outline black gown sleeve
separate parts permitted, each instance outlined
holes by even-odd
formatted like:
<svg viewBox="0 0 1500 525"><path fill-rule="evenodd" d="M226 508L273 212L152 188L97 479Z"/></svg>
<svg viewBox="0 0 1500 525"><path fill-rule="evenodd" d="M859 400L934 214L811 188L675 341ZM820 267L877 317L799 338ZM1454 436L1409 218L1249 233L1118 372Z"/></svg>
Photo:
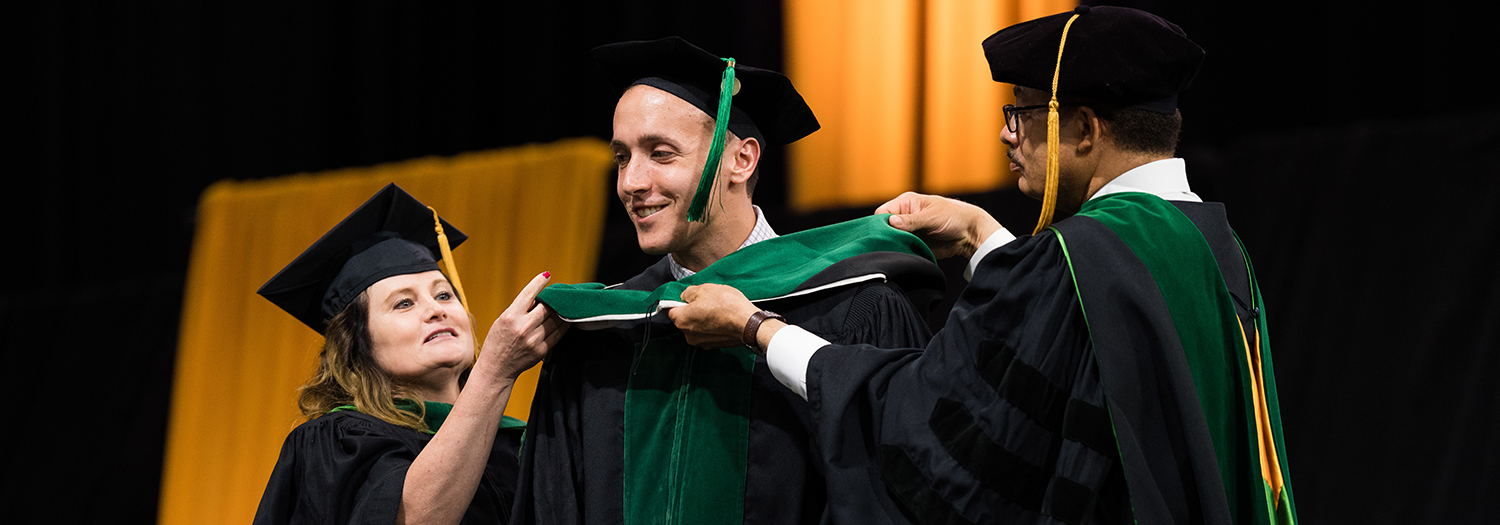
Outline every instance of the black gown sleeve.
<svg viewBox="0 0 1500 525"><path fill-rule="evenodd" d="M286 439L254 519L254 524L389 524L395 521L402 496L407 470L432 436L385 422L368 415L350 412L338 412L326 415L297 427ZM497 434L476 492L461 523L503 523L507 521L516 490L517 456L521 444L522 430L518 428L500 428Z"/></svg>
<svg viewBox="0 0 1500 525"><path fill-rule="evenodd" d="M851 300L844 327L845 339L850 343L866 344L886 348L923 347L930 341L932 334L923 316L895 283L876 283L862 288Z"/></svg>
<svg viewBox="0 0 1500 525"><path fill-rule="evenodd" d="M772 373L762 356L754 368L749 434L749 462L746 478L745 523L825 523L825 515L834 514L843 501L829 494L823 473L824 462L818 458L808 430L811 426L807 402L781 384ZM844 289L765 304L767 308L785 315L788 320L829 340L848 344L863 343L890 346L921 346L930 338L930 328L899 287L892 282L873 281Z"/></svg>
<svg viewBox="0 0 1500 525"><path fill-rule="evenodd" d="M855 523L985 523L996 522L1049 523L1110 522L1117 518L1121 499L1110 491L1114 449L1087 330L1060 245L1049 233L1012 243L988 255L951 312L945 326L925 347L881 348L870 345L828 345L816 352L807 366L807 380L815 441L826 463L832 521Z"/></svg>
<svg viewBox="0 0 1500 525"><path fill-rule="evenodd" d="M372 523L388 524L394 522L401 498L405 475L419 449L414 449L409 439L405 439L395 431L406 430L362 414L334 412L299 426L287 437L254 519L256 524Z"/></svg>

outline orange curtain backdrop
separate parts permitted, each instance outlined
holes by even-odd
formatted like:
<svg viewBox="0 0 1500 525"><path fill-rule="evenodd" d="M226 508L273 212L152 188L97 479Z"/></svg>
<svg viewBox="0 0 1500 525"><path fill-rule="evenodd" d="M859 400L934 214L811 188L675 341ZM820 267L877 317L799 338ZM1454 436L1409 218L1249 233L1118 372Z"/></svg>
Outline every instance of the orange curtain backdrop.
<svg viewBox="0 0 1500 525"><path fill-rule="evenodd" d="M526 282L542 271L552 271L554 283L591 281L601 239L612 153L599 139L572 139L553 143L254 181L223 181L208 188L201 198L185 296L167 444L159 522L165 524L243 523L252 518L286 433L302 419L296 405L297 388L314 372L322 337L258 295L254 291L321 235L387 183L395 182L471 237L453 252L481 338ZM526 419L538 371L534 368L517 381L506 414Z"/></svg>
<svg viewBox="0 0 1500 525"><path fill-rule="evenodd" d="M819 118L823 129L787 148L791 170L790 199L794 210L807 211L832 207L874 205L909 190L940 194L985 191L1013 181L999 135L1003 121L1002 106L1012 100L1009 86L992 82L980 43L1001 27L1074 8L1077 0L799 0L785 5L786 71Z"/></svg>
<svg viewBox="0 0 1500 525"><path fill-rule="evenodd" d="M916 94L917 45L920 0L805 0L784 3L786 72L818 118L821 129L787 148L790 179L788 186L791 207L800 211L879 202L909 188L917 145L912 139L917 122Z"/></svg>

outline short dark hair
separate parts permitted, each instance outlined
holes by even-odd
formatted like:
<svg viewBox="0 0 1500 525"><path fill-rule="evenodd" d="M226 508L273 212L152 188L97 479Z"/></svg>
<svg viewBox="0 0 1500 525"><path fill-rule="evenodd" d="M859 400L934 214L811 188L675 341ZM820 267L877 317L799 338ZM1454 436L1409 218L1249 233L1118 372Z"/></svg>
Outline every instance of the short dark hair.
<svg viewBox="0 0 1500 525"><path fill-rule="evenodd" d="M1088 106L1103 120L1108 123L1115 142L1120 148L1126 151L1174 156L1178 145L1182 123L1180 109L1169 115L1129 106L1120 106L1082 97L1058 96L1061 106ZM1048 91L1022 86L1015 86L1018 98L1023 93L1035 93L1040 96L1048 96Z"/></svg>
<svg viewBox="0 0 1500 525"><path fill-rule="evenodd" d="M1120 148L1127 151L1167 155L1174 155L1178 146L1182 122L1181 110L1176 110L1170 115L1133 107L1113 107L1105 104L1082 102L1080 104L1092 108L1099 117L1108 123L1115 141Z"/></svg>
<svg viewBox="0 0 1500 525"><path fill-rule="evenodd" d="M760 174L760 167L757 163L757 165L751 176L747 180L746 184L747 196L754 198L753 197L754 193Z"/></svg>

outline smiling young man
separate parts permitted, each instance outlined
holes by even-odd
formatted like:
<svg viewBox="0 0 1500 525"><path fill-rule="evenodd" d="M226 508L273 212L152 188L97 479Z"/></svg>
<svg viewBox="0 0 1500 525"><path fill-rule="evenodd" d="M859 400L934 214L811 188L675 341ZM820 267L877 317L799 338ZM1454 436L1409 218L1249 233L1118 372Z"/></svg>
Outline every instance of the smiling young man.
<svg viewBox="0 0 1500 525"><path fill-rule="evenodd" d="M761 227L760 241L774 235L751 203L752 180L760 157L760 138L741 138L730 130L723 151L716 190L722 206L712 210L714 220L706 222L687 220L688 211L713 144L713 118L685 100L649 84L637 84L626 90L615 107L613 147L618 168L617 192L636 229L640 249L652 255L667 255L675 275L682 276L682 269L697 272L745 244L757 225Z"/></svg>
<svg viewBox="0 0 1500 525"><path fill-rule="evenodd" d="M752 201L763 145L793 142L819 129L815 116L784 75L722 59L675 37L653 41L612 44L595 49L595 59L621 94L614 113L612 145L617 161L617 194L634 224L641 250L664 257L639 275L612 287L593 284L550 287L538 299L576 326L544 364L533 405L522 465L516 520L521 523L816 523L837 512L821 472L842 469L812 448L806 428L811 416L807 402L775 381L762 356L745 346L712 350L688 345L664 312L684 285L721 282L746 289L764 310L774 311L831 341L897 346L923 345L930 336L924 309L942 293L943 277L920 239L875 220L863 220L779 236Z"/></svg>
<svg viewBox="0 0 1500 525"><path fill-rule="evenodd" d="M1184 161L1173 157L1181 120L1175 101L1197 73L1204 52L1173 23L1128 7L1086 7L1001 29L983 43L994 81L1016 84L1017 106L1006 106L1004 139L1024 193L1043 201L1043 215L1033 233L1017 238L977 206L939 197L906 194L880 207L892 226L919 234L939 256L967 256L970 281L944 327L924 349L891 350L830 342L795 325L773 320L755 326L753 336L777 378L817 407L811 431L824 452L879 469L883 487L857 477L829 476L830 491L853 486L843 504L876 508L893 495L904 514L884 519L942 523L1296 523L1261 296L1248 258L1229 225L1222 204L1203 202L1188 186ZM710 346L734 338L756 309L730 287L709 285L687 288L671 316L690 342ZM1053 224L1053 212L1072 215Z"/></svg>

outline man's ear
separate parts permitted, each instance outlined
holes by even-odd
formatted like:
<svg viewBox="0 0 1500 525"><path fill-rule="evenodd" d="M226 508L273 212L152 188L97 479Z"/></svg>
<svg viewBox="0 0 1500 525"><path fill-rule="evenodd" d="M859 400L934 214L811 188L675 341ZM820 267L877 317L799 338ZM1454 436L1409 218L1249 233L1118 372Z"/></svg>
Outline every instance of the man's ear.
<svg viewBox="0 0 1500 525"><path fill-rule="evenodd" d="M731 150L727 152L725 160L729 162L729 179L736 184L745 184L755 172L761 153L761 147L757 139L749 137L727 145Z"/></svg>
<svg viewBox="0 0 1500 525"><path fill-rule="evenodd" d="M1104 122L1093 109L1087 106L1080 106L1076 114L1077 129L1076 133L1078 139L1076 152L1077 156L1085 156L1094 148L1099 145L1102 138Z"/></svg>

